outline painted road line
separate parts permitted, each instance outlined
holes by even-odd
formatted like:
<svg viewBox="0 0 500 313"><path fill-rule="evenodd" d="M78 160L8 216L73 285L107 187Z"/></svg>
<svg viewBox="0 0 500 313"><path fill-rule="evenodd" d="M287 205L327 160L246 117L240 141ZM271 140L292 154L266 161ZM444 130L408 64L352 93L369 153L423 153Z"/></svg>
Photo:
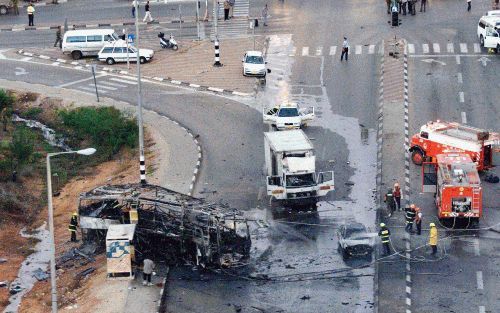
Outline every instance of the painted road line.
<svg viewBox="0 0 500 313"><path fill-rule="evenodd" d="M98 88L101 89L102 87L102 89L114 91L118 89L114 87L105 86L98 84ZM91 87L96 85L92 84L89 84L87 85Z"/></svg>
<svg viewBox="0 0 500 313"><path fill-rule="evenodd" d="M259 187L259 189L257 199L259 201L261 200L263 195L264 189L264 187L263 186Z"/></svg>
<svg viewBox="0 0 500 313"><path fill-rule="evenodd" d="M94 88L83 86L79 86L78 89L79 89L91 92L91 93L95 93L95 86ZM106 94L107 92L108 91L100 90L98 88L98 93Z"/></svg>
<svg viewBox="0 0 500 313"><path fill-rule="evenodd" d="M414 44L408 44L408 53L410 54L414 54L415 52L415 48Z"/></svg>
<svg viewBox="0 0 500 313"><path fill-rule="evenodd" d="M135 81L126 80L118 78L113 78L115 77L111 78L110 79L110 80L119 82L128 84L133 85L137 85L137 82Z"/></svg>
<svg viewBox="0 0 500 313"><path fill-rule="evenodd" d="M438 43L433 43L433 49L434 53L440 53L440 47Z"/></svg>
<svg viewBox="0 0 500 313"><path fill-rule="evenodd" d="M302 50L302 56L308 56L309 54L309 47L303 47Z"/></svg>
<svg viewBox="0 0 500 313"><path fill-rule="evenodd" d="M486 313L485 306L479 306L479 313Z"/></svg>
<svg viewBox="0 0 500 313"><path fill-rule="evenodd" d="M58 62L54 62L50 65L54 66L58 66L61 64Z"/></svg>
<svg viewBox="0 0 500 313"><path fill-rule="evenodd" d="M475 256L480 256L480 251L479 240L478 238L474 238L474 248Z"/></svg>
<svg viewBox="0 0 500 313"><path fill-rule="evenodd" d="M460 52L463 53L468 53L468 51L467 44L465 43L460 43Z"/></svg>
<svg viewBox="0 0 500 313"><path fill-rule="evenodd" d="M463 80L462 73L458 73L457 76L458 83L461 84L463 83Z"/></svg>
<svg viewBox="0 0 500 313"><path fill-rule="evenodd" d="M329 55L331 55L331 56L336 54L336 52L337 46L331 46L329 51Z"/></svg>
<svg viewBox="0 0 500 313"><path fill-rule="evenodd" d="M424 54L430 53L429 52L429 45L427 44L422 44L422 49Z"/></svg>
<svg viewBox="0 0 500 313"><path fill-rule="evenodd" d="M362 46L360 45L356 45L355 48L355 54L359 55L360 54L362 53Z"/></svg>
<svg viewBox="0 0 500 313"><path fill-rule="evenodd" d="M289 55L290 57L294 57L296 54L296 47L293 47L291 53Z"/></svg>
<svg viewBox="0 0 500 313"><path fill-rule="evenodd" d="M375 45L369 45L368 55L369 54L374 54L375 50Z"/></svg>
<svg viewBox="0 0 500 313"><path fill-rule="evenodd" d="M466 112L461 112L461 119L463 124L467 124L467 121Z"/></svg>
<svg viewBox="0 0 500 313"><path fill-rule="evenodd" d="M464 92L460 91L462 92L459 92L459 99L462 104L464 101Z"/></svg>
<svg viewBox="0 0 500 313"><path fill-rule="evenodd" d="M452 43L448 43L447 46L447 52L450 53L454 53L454 44Z"/></svg>
<svg viewBox="0 0 500 313"><path fill-rule="evenodd" d="M316 56L321 56L322 54L323 48L324 47L321 46L317 47L316 52Z"/></svg>
<svg viewBox="0 0 500 313"><path fill-rule="evenodd" d="M126 87L126 85L120 84L115 83L103 80L104 81L99 81L99 84L104 85L102 84L114 87L122 88Z"/></svg>
<svg viewBox="0 0 500 313"><path fill-rule="evenodd" d="M483 275L482 271L478 271L476 272L477 284L477 289L482 290L484 289L483 279Z"/></svg>
<svg viewBox="0 0 500 313"><path fill-rule="evenodd" d="M62 84L56 87L62 88L76 84L83 82L85 82L89 80L93 80L95 78L93 77L89 77L87 78L70 82L63 84ZM102 75L97 75L96 78L98 78L106 75L104 74L100 74Z"/></svg>
<svg viewBox="0 0 500 313"><path fill-rule="evenodd" d="M28 61L32 59L32 57L25 57L20 60L24 61Z"/></svg>
<svg viewBox="0 0 500 313"><path fill-rule="evenodd" d="M474 53L481 53L481 48L479 43L474 43Z"/></svg>
<svg viewBox="0 0 500 313"><path fill-rule="evenodd" d="M457 55L455 56L457 65L460 65L461 64L460 57L461 56Z"/></svg>

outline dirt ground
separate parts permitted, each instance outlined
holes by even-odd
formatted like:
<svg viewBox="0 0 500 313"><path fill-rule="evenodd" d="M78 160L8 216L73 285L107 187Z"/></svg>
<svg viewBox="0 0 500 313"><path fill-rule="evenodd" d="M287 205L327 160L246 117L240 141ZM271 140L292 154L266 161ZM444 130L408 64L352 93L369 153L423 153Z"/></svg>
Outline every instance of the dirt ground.
<svg viewBox="0 0 500 313"><path fill-rule="evenodd" d="M70 236L68 225L71 215L77 208L79 194L101 185L110 184L130 183L138 180L138 154L123 152L113 160L88 169L85 176L72 179L62 188L59 196L53 198L56 251L57 256L80 244L69 242ZM106 263L105 258L102 254L96 257L96 261L83 266L64 270L59 268L57 277L59 307L64 311L69 310L73 312L102 312L102 307L113 307L112 304L102 306L111 300L120 303L121 297L126 297L126 289L120 288L124 283L104 281L106 276ZM20 265L24 259L30 252L35 243L28 238L21 237L19 232L25 226L20 223L16 223L14 219L2 222L0 233L0 258L4 258L8 261L0 264L0 281L11 281L16 278ZM29 313L50 312L51 305L50 290L50 281L36 283L31 291L25 295L18 312ZM45 182L38 179L25 179L21 184L27 192L44 197ZM156 156L150 151L154 144L146 131L146 156L147 162L153 163ZM0 288L0 312L8 305L8 288ZM47 217L47 208L45 207L38 215L36 221L28 228L35 228L43 223ZM93 273L79 280L76 275L83 270L93 266L97 269Z"/></svg>

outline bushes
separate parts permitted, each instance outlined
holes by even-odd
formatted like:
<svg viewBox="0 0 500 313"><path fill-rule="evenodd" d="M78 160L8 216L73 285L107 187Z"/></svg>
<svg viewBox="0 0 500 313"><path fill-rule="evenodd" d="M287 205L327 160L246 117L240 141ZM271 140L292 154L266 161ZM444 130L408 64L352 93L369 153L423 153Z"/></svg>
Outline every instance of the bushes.
<svg viewBox="0 0 500 313"><path fill-rule="evenodd" d="M90 141L91 143L86 145L97 149L97 153L106 159L109 159L123 147L135 148L138 140L138 129L135 119L129 117L113 107L85 107L72 110L65 110L59 111L59 115L66 129L74 139L80 142L85 141Z"/></svg>
<svg viewBox="0 0 500 313"><path fill-rule="evenodd" d="M1 118L3 125L3 131L7 131L7 124L12 114L12 107L14 103L15 99L13 96L2 89L0 89L0 112Z"/></svg>

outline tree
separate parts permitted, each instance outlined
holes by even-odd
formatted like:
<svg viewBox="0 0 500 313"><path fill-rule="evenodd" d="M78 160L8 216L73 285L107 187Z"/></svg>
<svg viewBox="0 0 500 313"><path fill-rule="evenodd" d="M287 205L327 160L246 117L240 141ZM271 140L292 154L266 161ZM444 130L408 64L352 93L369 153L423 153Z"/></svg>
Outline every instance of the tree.
<svg viewBox="0 0 500 313"><path fill-rule="evenodd" d="M16 128L12 135L12 140L10 144L10 157L12 162L12 166L13 170L17 169L18 167L23 165L27 163L31 160L34 150L35 139L35 135L28 127L23 126Z"/></svg>

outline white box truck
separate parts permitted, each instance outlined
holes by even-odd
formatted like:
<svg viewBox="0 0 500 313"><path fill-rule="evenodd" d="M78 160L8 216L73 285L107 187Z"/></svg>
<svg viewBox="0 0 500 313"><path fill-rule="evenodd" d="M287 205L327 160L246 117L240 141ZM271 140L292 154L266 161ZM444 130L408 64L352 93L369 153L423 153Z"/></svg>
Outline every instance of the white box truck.
<svg viewBox="0 0 500 313"><path fill-rule="evenodd" d="M334 175L333 171L322 172L316 173L314 149L312 143L301 129L281 132L265 132L265 158L267 173L267 194L275 199L296 202L307 202L316 201L318 197L323 196L334 189Z"/></svg>

